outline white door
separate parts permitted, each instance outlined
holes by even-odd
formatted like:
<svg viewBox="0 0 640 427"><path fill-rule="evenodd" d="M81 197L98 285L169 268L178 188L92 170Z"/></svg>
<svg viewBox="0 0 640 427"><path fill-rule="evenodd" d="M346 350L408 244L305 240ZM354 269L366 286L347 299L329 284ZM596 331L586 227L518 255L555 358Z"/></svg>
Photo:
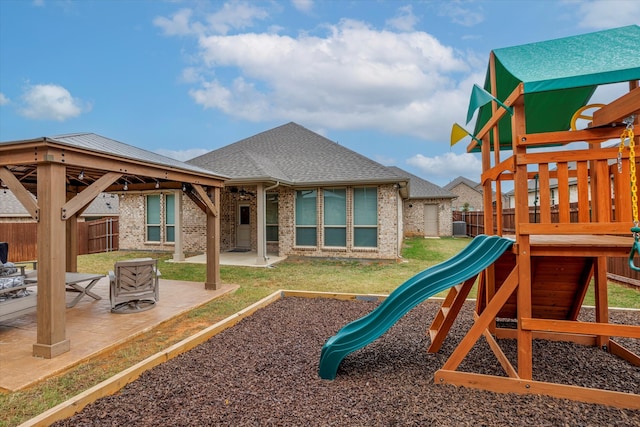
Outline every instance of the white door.
<svg viewBox="0 0 640 427"><path fill-rule="evenodd" d="M251 216L251 210L249 204L240 204L238 207L238 212L237 219L238 217L237 229L236 244L237 248L245 249L249 249L251 246L251 224L250 220Z"/></svg>
<svg viewBox="0 0 640 427"><path fill-rule="evenodd" d="M439 235L438 230L438 205L430 205L426 204L428 205L424 205L424 218L425 236L431 237Z"/></svg>

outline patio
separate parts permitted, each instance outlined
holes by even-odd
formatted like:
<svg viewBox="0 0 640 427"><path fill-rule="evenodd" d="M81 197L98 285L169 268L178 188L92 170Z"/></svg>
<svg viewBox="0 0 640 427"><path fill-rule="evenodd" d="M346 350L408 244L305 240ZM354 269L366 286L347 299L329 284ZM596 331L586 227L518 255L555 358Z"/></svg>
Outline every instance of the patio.
<svg viewBox="0 0 640 427"><path fill-rule="evenodd" d="M133 314L114 314L110 312L109 282L106 276L93 287L92 291L101 296L101 301L84 296L76 306L66 310L66 336L71 342L71 350L52 359L38 358L32 355L34 342L36 344L37 321L35 312L0 324L0 391L13 391L20 390L81 363L91 357L114 348L142 333L158 325L237 289L239 286L223 284L218 290L206 290L202 282L189 282L160 279L160 300L153 309ZM66 297L68 303L77 295L67 292Z"/></svg>

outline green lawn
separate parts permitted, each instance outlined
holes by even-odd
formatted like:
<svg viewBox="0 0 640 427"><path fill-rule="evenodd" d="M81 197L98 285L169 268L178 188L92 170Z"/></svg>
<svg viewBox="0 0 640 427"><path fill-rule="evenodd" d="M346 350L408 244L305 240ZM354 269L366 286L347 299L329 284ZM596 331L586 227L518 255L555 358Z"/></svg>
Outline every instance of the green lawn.
<svg viewBox="0 0 640 427"><path fill-rule="evenodd" d="M59 376L46 380L30 389L24 391L0 395L0 426L11 426L16 425L77 394L155 353L244 308L279 289L360 293L387 294L413 275L426 268L452 257L469 243L471 239L457 238L427 239L415 238L405 240L403 252L404 262L367 262L327 260L284 261L273 268L221 267L221 278L224 283L241 285L237 291L214 301L148 333L109 355L91 360ZM206 272L205 265L168 263L169 254L133 252L115 252L103 254L83 255L78 258L78 271L104 274L112 268L116 260L149 256L159 259L159 267L164 279L195 281L204 281ZM611 284L608 289L610 306L640 308L640 293L637 289ZM593 304L593 293L590 289L585 302L588 306Z"/></svg>

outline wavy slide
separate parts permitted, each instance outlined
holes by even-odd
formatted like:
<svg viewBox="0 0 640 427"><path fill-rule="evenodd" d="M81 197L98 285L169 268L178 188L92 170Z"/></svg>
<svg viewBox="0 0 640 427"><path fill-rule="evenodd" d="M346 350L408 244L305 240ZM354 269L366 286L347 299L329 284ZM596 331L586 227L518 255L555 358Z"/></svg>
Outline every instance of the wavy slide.
<svg viewBox="0 0 640 427"><path fill-rule="evenodd" d="M439 264L424 270L406 281L393 291L378 307L368 314L346 325L335 335L327 340L322 348L319 366L319 374L321 378L331 380L335 378L339 364L348 354L369 344L381 336L403 316L416 306L433 295L457 285L478 274L493 263L514 244L513 240L496 236L478 235L457 255Z"/></svg>

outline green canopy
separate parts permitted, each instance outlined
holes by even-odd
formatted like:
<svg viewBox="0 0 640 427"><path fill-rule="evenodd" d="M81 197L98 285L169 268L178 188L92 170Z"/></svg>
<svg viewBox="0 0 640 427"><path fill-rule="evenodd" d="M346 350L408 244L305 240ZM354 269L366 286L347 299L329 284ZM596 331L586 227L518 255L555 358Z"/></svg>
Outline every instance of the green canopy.
<svg viewBox="0 0 640 427"><path fill-rule="evenodd" d="M566 130L570 128L571 119L576 110L587 104L598 85L608 84L640 79L640 26L633 25L624 27L553 40L494 50L497 89L496 98L503 101L509 96L519 83L523 83L527 133L534 133ZM510 116L506 115L499 122L500 143L501 149L512 149ZM491 104L486 104L480 108L474 131L475 136L491 117ZM490 75L487 71L484 87L487 91L491 92Z"/></svg>

